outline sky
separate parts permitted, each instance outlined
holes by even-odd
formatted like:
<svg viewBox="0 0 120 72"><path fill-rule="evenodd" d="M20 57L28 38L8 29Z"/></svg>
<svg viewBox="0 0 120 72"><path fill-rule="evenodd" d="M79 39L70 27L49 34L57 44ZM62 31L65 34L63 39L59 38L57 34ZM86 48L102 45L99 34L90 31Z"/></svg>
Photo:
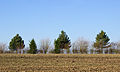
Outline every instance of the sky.
<svg viewBox="0 0 120 72"><path fill-rule="evenodd" d="M0 42L7 43L8 45L10 41L16 34L20 34L20 35L23 39L25 42L26 46L28 46L31 39L34 38L37 44L39 44L40 40L43 39L49 38L52 42L58 37L62 29L63 30L64 30L70 38L72 42L73 42L79 38L82 37L90 41L95 41L95 38L98 33L102 30L104 30L107 34L109 37L111 42L119 41L120 39L120 0L0 0Z"/></svg>

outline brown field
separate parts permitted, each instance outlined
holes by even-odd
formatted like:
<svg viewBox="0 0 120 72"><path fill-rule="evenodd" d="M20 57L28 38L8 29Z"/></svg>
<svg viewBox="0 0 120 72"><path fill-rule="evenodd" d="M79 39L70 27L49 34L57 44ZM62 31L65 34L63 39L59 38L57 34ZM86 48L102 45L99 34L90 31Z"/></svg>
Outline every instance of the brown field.
<svg viewBox="0 0 120 72"><path fill-rule="evenodd" d="M52 72L119 72L120 70L120 55L101 55L103 54L99 55L100 54L96 55L91 55L87 54L89 55L72 54L65 54L67 55L62 54L56 55L58 54L45 54L47 55L39 54L32 55L28 54L23 55L11 54L1 54L0 57L0 72L41 72L39 71L45 72L49 72L47 71Z"/></svg>

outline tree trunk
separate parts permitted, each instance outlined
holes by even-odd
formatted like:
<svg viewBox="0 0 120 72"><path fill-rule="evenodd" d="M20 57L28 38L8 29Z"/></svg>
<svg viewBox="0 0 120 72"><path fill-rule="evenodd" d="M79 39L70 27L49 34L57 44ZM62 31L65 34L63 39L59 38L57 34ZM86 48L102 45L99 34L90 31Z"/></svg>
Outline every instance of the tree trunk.
<svg viewBox="0 0 120 72"><path fill-rule="evenodd" d="M102 49L102 53L105 54L104 49L103 47Z"/></svg>
<svg viewBox="0 0 120 72"><path fill-rule="evenodd" d="M67 49L64 49L64 54L67 54Z"/></svg>
<svg viewBox="0 0 120 72"><path fill-rule="evenodd" d="M21 49L21 54L23 54L23 49Z"/></svg>
<svg viewBox="0 0 120 72"><path fill-rule="evenodd" d="M17 53L19 54L19 49L17 49Z"/></svg>
<svg viewBox="0 0 120 72"><path fill-rule="evenodd" d="M45 50L43 48L43 54L45 54Z"/></svg>

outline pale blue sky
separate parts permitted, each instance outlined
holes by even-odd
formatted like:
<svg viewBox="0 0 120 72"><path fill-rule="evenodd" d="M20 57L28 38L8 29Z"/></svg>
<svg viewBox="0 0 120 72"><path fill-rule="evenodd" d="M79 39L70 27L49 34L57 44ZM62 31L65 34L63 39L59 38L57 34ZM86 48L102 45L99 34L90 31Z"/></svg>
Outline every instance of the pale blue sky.
<svg viewBox="0 0 120 72"><path fill-rule="evenodd" d="M49 38L53 41L56 37L57 38L60 33L61 30L64 30L69 36L73 43L77 38L82 37L83 37L91 41L94 41L97 33L98 34L101 30L103 30L107 33L111 40L112 41L119 41L120 39L120 0L0 0L0 42L9 43L11 39L14 36L18 33L25 41L25 43L27 46L29 42L33 37L36 41L37 44L41 39L48 38Z"/></svg>

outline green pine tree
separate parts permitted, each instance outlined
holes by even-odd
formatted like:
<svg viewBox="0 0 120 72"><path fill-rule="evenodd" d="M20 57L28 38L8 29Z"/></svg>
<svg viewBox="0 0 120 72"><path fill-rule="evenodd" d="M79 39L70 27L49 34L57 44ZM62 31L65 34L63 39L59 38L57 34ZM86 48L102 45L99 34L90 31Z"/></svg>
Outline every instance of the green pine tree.
<svg viewBox="0 0 120 72"><path fill-rule="evenodd" d="M60 50L63 49L68 49L72 46L69 44L71 44L70 40L67 34L63 31L61 31L61 33L57 39L57 40L54 41L55 49L54 48L55 53L60 53Z"/></svg>
<svg viewBox="0 0 120 72"><path fill-rule="evenodd" d="M59 39L55 40L54 43L55 47L54 52L58 54L60 53L60 43Z"/></svg>
<svg viewBox="0 0 120 72"><path fill-rule="evenodd" d="M16 51L14 50L18 51L19 54L19 50L23 49L25 47L24 40L22 40L21 35L20 37L18 33L16 36L12 38L9 44L9 49L12 51Z"/></svg>
<svg viewBox="0 0 120 72"><path fill-rule="evenodd" d="M33 38L32 40L31 40L29 45L30 49L28 52L32 54L36 54L37 52L37 47L35 42Z"/></svg>
<svg viewBox="0 0 120 72"><path fill-rule="evenodd" d="M102 30L98 35L97 33L96 42L94 42L94 47L96 48L96 52L99 53L103 53L103 48L109 48L111 46L109 42L110 39L109 38L106 33Z"/></svg>

